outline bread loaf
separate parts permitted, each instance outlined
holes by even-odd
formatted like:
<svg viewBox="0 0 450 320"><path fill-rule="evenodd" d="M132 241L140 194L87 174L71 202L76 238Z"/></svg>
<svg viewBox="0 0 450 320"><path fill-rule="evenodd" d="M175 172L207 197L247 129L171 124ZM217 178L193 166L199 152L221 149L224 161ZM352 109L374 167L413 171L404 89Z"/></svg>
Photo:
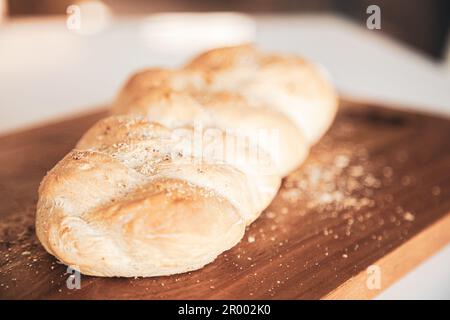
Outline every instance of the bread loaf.
<svg viewBox="0 0 450 320"><path fill-rule="evenodd" d="M167 275L199 269L242 240L246 226L254 221L269 204L277 193L282 178L302 163L308 154L309 147L325 133L336 113L337 101L335 91L317 67L300 58L263 54L250 45L218 49L202 54L180 69L150 69L139 72L129 79L113 104L111 116L101 120L86 132L74 149L49 172L40 185L36 221L36 232L45 249L63 262L89 275L104 276L152 276Z"/></svg>

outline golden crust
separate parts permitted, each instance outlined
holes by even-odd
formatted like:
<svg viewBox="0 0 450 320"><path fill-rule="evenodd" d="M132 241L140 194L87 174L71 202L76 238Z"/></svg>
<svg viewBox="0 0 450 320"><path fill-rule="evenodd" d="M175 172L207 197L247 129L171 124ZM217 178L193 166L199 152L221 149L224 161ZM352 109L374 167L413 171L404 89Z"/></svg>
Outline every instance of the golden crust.
<svg viewBox="0 0 450 320"><path fill-rule="evenodd" d="M204 73L204 77L208 79L208 90L237 92L246 98L250 103L262 104L285 114L301 128L309 143L315 143L326 132L335 116L338 104L337 95L333 87L319 67L299 57L270 54L265 54L248 45L215 49L200 55L192 60L184 69L190 72L194 70L200 73Z"/></svg>
<svg viewBox="0 0 450 320"><path fill-rule="evenodd" d="M274 197L281 183L281 178L303 162L311 144L321 137L329 126L336 112L337 101L335 91L316 66L300 58L265 54L249 45L212 50L200 55L183 68L177 70L147 69L132 76L120 92L112 107L113 116L101 120L86 132L75 148L48 173L40 185L36 222L37 236L47 251L85 274L101 276L157 276L184 272L200 268L240 241L247 225L254 221ZM263 139L262 143L253 133L275 134L277 140Z"/></svg>
<svg viewBox="0 0 450 320"><path fill-rule="evenodd" d="M101 120L85 133L75 149L59 162L44 178L40 187L36 223L37 235L46 249L68 265L72 265L86 274L105 276L145 276L164 275L188 271L201 267L238 242L241 238L245 229L273 199L280 184L280 177L276 174L260 175L233 161L216 163L212 155L202 153L202 162L197 162L194 154L180 155L179 151L187 151L184 144L191 145L188 140L181 144L172 138L173 131L159 124L131 116L114 116ZM186 129L189 137L194 137L192 129Z"/></svg>
<svg viewBox="0 0 450 320"><path fill-rule="evenodd" d="M45 208L47 212L52 212L52 216L42 217L42 203L38 212L39 238L49 252L55 255L63 262L76 268L85 274L100 276L148 276L165 275L193 270L201 267L212 260L219 254L235 245L241 238L245 230L245 225L236 209L225 199L211 191L190 185L183 181L168 179L160 179L146 184L122 196L106 202L80 216L71 216L64 213L63 208L55 204ZM43 219L47 222L44 226L40 224Z"/></svg>
<svg viewBox="0 0 450 320"><path fill-rule="evenodd" d="M249 44L243 45L213 49L201 54L193 59L186 65L186 69L195 70L201 72L210 72L212 73L235 68L246 67L250 65L257 65L260 54L255 47Z"/></svg>

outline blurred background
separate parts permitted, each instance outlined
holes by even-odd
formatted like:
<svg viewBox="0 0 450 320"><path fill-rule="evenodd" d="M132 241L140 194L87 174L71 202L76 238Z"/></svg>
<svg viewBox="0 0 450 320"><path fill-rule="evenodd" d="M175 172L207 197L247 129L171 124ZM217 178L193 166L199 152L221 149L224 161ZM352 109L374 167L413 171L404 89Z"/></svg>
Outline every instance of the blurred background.
<svg viewBox="0 0 450 320"><path fill-rule="evenodd" d="M438 60L445 59L448 29L450 17L450 1L442 0L417 1L399 0L390 1L386 0L377 1L369 0L258 0L254 1L230 0L141 0L122 1L118 0L105 0L101 2L115 14L124 15L165 12L203 12L216 11L255 13L278 13L282 14L299 12L322 13L332 13L341 14L363 24L367 20L366 9L369 5L375 4L383 8L383 32L408 45L421 51ZM3 0L3 7L9 8L6 14L10 17L15 17L47 15L64 15L68 6L77 2L68 0Z"/></svg>
<svg viewBox="0 0 450 320"><path fill-rule="evenodd" d="M208 48L250 42L255 43L263 49L298 54L323 65L330 73L341 95L411 106L446 115L450 115L450 54L448 37L450 2L446 0L396 0L392 1L350 0L182 0L125 0L0 0L0 133L9 131L57 117L63 117L105 105L112 99L128 75L139 68L158 65L177 66L193 55ZM379 28L370 28L368 21L373 13L369 7L375 4L379 9Z"/></svg>
<svg viewBox="0 0 450 320"><path fill-rule="evenodd" d="M252 42L264 49L279 52L300 54L323 65L329 72L341 95L355 99L372 100L396 106L450 116L450 43L449 38L450 0L315 0L152 0L103 0L74 1L68 0L0 0L0 134L17 131L27 127L104 107L113 99L118 89L133 71L148 66L178 66L195 53L212 47ZM450 245L380 296L380 298L450 298ZM368 21L374 12L367 9L372 5L378 5L380 28L371 28Z"/></svg>

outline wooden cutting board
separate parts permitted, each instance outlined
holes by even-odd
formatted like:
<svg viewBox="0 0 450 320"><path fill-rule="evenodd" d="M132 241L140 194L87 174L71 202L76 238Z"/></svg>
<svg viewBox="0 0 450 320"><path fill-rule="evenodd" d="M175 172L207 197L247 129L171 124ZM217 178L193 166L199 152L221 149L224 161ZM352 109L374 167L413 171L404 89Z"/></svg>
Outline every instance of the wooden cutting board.
<svg viewBox="0 0 450 320"><path fill-rule="evenodd" d="M60 264L41 247L35 236L34 221L38 185L45 173L70 150L85 130L106 113L100 112L5 136L0 138L0 298L81 299L117 298L125 299L267 299L342 298L371 298L386 288L406 272L450 241L450 121L429 116L391 110L370 104L343 102L333 127L313 150L307 162L297 171L284 180L283 186L275 200L256 222L251 225L242 241L203 269L185 274L166 277L148 278L102 278L81 276L81 289L67 289L66 282L69 276L65 266Z"/></svg>

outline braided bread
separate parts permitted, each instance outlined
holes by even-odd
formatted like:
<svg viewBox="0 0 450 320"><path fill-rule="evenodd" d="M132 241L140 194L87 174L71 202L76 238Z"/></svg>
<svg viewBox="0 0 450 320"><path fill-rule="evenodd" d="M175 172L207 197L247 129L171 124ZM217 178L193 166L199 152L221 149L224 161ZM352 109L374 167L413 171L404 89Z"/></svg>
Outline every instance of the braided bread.
<svg viewBox="0 0 450 320"><path fill-rule="evenodd" d="M184 67L176 70L150 69L137 73L129 79L113 104L111 116L101 120L86 132L74 149L47 173L40 186L36 220L37 236L47 251L85 274L100 276L153 276L174 274L199 269L242 240L246 226L253 222L275 197L283 177L302 163L307 156L310 145L322 136L331 123L337 108L335 91L317 68L299 58L263 54L249 45L213 50L197 57Z"/></svg>

